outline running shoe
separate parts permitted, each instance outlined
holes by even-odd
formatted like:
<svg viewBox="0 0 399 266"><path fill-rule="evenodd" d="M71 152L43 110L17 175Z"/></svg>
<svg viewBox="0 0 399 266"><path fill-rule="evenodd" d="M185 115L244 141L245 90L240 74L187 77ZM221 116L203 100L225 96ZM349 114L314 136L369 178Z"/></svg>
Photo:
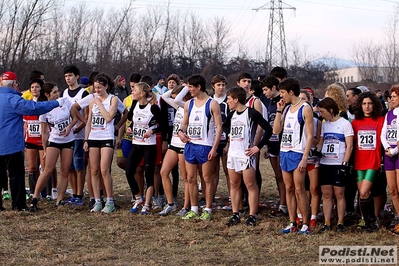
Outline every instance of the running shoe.
<svg viewBox="0 0 399 266"><path fill-rule="evenodd" d="M198 213L197 215L194 211L190 211L188 212L187 212L185 216L182 217L183 220L192 220L197 219L199 218Z"/></svg>
<svg viewBox="0 0 399 266"><path fill-rule="evenodd" d="M53 200L51 196L49 195L47 195L46 198L47 201L52 201Z"/></svg>
<svg viewBox="0 0 399 266"><path fill-rule="evenodd" d="M239 217L242 218L245 216L245 210L239 210Z"/></svg>
<svg viewBox="0 0 399 266"><path fill-rule="evenodd" d="M238 213L233 214L227 221L226 224L228 226L236 225L240 223L240 218Z"/></svg>
<svg viewBox="0 0 399 266"><path fill-rule="evenodd" d="M84 200L79 198L74 198L74 200L72 204L73 207L82 206L84 205Z"/></svg>
<svg viewBox="0 0 399 266"><path fill-rule="evenodd" d="M100 211L103 213L110 213L115 211L116 209L115 210L115 206L112 202L112 204L108 203L106 203L104 208Z"/></svg>
<svg viewBox="0 0 399 266"><path fill-rule="evenodd" d="M199 219L204 221L209 220L207 221L211 220L211 215L208 211L204 210L199 218Z"/></svg>
<svg viewBox="0 0 399 266"><path fill-rule="evenodd" d="M131 213L135 213L138 212L139 208L144 204L144 201L141 197L140 199L136 199L134 204L132 208L130 210Z"/></svg>
<svg viewBox="0 0 399 266"><path fill-rule="evenodd" d="M358 225L357 224L357 229L360 230L365 229L366 225L365 220L364 219L360 219Z"/></svg>
<svg viewBox="0 0 399 266"><path fill-rule="evenodd" d="M71 197L70 199L65 202L65 205L71 204L72 206L73 204L78 198Z"/></svg>
<svg viewBox="0 0 399 266"><path fill-rule="evenodd" d="M297 232L298 230L298 228L297 227L292 224L294 223L290 223L287 227L279 231L281 232L279 233L286 234L294 232Z"/></svg>
<svg viewBox="0 0 399 266"><path fill-rule="evenodd" d="M273 218L284 217L288 216L288 213L284 212L284 211L280 209L278 210L272 210L269 215L269 218Z"/></svg>
<svg viewBox="0 0 399 266"><path fill-rule="evenodd" d="M399 234L399 224L396 224L392 230L391 231L392 233Z"/></svg>
<svg viewBox="0 0 399 266"><path fill-rule="evenodd" d="M303 223L303 222L302 218L296 217L296 223L299 229L299 227L302 227Z"/></svg>
<svg viewBox="0 0 399 266"><path fill-rule="evenodd" d="M379 224L379 219L377 218L375 218L375 221L371 222L370 225L367 226L366 224L366 231L372 233L372 232L376 232L380 229Z"/></svg>
<svg viewBox="0 0 399 266"><path fill-rule="evenodd" d="M154 210L156 209L160 209L164 206L162 206L162 201L161 197L157 197L153 196L152 199L152 207Z"/></svg>
<svg viewBox="0 0 399 266"><path fill-rule="evenodd" d="M28 209L30 212L36 212L38 210L37 206L38 200L37 198L33 198L32 201L32 203Z"/></svg>
<svg viewBox="0 0 399 266"><path fill-rule="evenodd" d="M175 197L173 198L173 202L176 207L177 208L178 208L179 202L178 203L178 199L179 198Z"/></svg>
<svg viewBox="0 0 399 266"><path fill-rule="evenodd" d="M391 230L395 228L395 227L399 222L399 221L398 217L394 217L396 218L392 219L391 223L389 224L388 229Z"/></svg>
<svg viewBox="0 0 399 266"><path fill-rule="evenodd" d="M206 204L206 202L205 198L203 198L199 201L199 205L201 208L205 208Z"/></svg>
<svg viewBox="0 0 399 266"><path fill-rule="evenodd" d="M301 229L302 230L299 230L297 234L301 235L305 235L310 234L310 232L309 227L305 224L304 223Z"/></svg>
<svg viewBox="0 0 399 266"><path fill-rule="evenodd" d="M58 196L58 189L57 188L53 188L52 191L52 195L51 195L53 200L57 200Z"/></svg>
<svg viewBox="0 0 399 266"><path fill-rule="evenodd" d="M256 220L257 220L255 216L251 215L247 218L247 219L245 223L247 226L256 226Z"/></svg>
<svg viewBox="0 0 399 266"><path fill-rule="evenodd" d="M321 227L321 229L317 232L319 233L323 233L329 231L331 231L332 228L330 228L332 227L324 223Z"/></svg>
<svg viewBox="0 0 399 266"><path fill-rule="evenodd" d="M183 217L190 211L188 210L187 209L183 207L177 214L176 212L176 216L177 216Z"/></svg>
<svg viewBox="0 0 399 266"><path fill-rule="evenodd" d="M172 212L177 210L177 206L175 204L171 206L168 204L166 204L163 210L160 212L159 213L160 216L165 216Z"/></svg>
<svg viewBox="0 0 399 266"><path fill-rule="evenodd" d="M338 224L336 230L338 232L344 232L345 230L345 228L343 224Z"/></svg>
<svg viewBox="0 0 399 266"><path fill-rule="evenodd" d="M90 210L94 207L95 203L95 199L90 199L89 204L89 208Z"/></svg>
<svg viewBox="0 0 399 266"><path fill-rule="evenodd" d="M8 191L4 191L2 199L5 200L10 200L11 198L11 196L9 192Z"/></svg>
<svg viewBox="0 0 399 266"><path fill-rule="evenodd" d="M150 207L148 205L144 205L142 208L142 209L140 213L142 215L148 215L150 212Z"/></svg>
<svg viewBox="0 0 399 266"><path fill-rule="evenodd" d="M91 210L91 212L101 212L102 210L102 205L103 204L99 203L96 202Z"/></svg>
<svg viewBox="0 0 399 266"><path fill-rule="evenodd" d="M231 211L232 210L232 206L230 202L226 204L226 205L221 208L224 210Z"/></svg>
<svg viewBox="0 0 399 266"><path fill-rule="evenodd" d="M310 228L313 229L317 227L317 223L316 219L311 219L309 225Z"/></svg>

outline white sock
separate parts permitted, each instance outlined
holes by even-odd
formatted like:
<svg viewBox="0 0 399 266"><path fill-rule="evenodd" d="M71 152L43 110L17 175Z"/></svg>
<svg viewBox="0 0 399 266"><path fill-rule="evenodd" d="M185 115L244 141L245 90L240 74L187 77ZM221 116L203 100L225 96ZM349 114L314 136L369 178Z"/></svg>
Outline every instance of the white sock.
<svg viewBox="0 0 399 266"><path fill-rule="evenodd" d="M194 213L198 214L198 206L191 206L191 211L196 212Z"/></svg>
<svg viewBox="0 0 399 266"><path fill-rule="evenodd" d="M204 208L205 212L206 210L210 215L212 213L212 209L210 208Z"/></svg>
<svg viewBox="0 0 399 266"><path fill-rule="evenodd" d="M311 220L314 219L316 220L317 216L316 218L316 215L311 215Z"/></svg>
<svg viewBox="0 0 399 266"><path fill-rule="evenodd" d="M301 219L303 218L302 215L302 214L297 214L297 216L300 220Z"/></svg>

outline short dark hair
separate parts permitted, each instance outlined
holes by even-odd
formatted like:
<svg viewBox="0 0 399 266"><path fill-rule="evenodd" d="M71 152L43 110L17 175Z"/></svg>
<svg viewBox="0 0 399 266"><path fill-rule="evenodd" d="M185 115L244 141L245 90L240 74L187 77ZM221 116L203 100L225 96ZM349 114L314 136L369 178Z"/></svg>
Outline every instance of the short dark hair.
<svg viewBox="0 0 399 266"><path fill-rule="evenodd" d="M74 65L68 65L70 66L66 66L64 69L64 74L71 73L72 73L76 76L80 76L80 70Z"/></svg>
<svg viewBox="0 0 399 266"><path fill-rule="evenodd" d="M335 116L339 114L339 108L337 104L332 98L328 97L326 97L317 104L317 107L326 109L327 111L331 113L332 110L332 114Z"/></svg>
<svg viewBox="0 0 399 266"><path fill-rule="evenodd" d="M195 87L200 86L200 90L206 92L206 82L205 78L201 75L197 74L193 74L195 75L190 76L187 80L189 84L195 86Z"/></svg>
<svg viewBox="0 0 399 266"><path fill-rule="evenodd" d="M240 87L233 87L227 91L227 96L229 96L233 99L238 99L238 102L244 105L245 105L246 97L246 93L244 89Z"/></svg>
<svg viewBox="0 0 399 266"><path fill-rule="evenodd" d="M281 80L287 78L288 74L286 69L282 67L276 66L278 67L274 67L271 71L269 75L270 76L271 76L281 79Z"/></svg>
<svg viewBox="0 0 399 266"><path fill-rule="evenodd" d="M266 87L270 89L274 86L275 86L277 90L278 88L279 83L280 83L278 79L272 76L268 76L270 77L267 77L261 80L261 88Z"/></svg>
<svg viewBox="0 0 399 266"><path fill-rule="evenodd" d="M213 76L211 80L211 82L212 86L217 83L222 82L226 83L227 85L227 80L225 76L220 74L216 74L218 75Z"/></svg>
<svg viewBox="0 0 399 266"><path fill-rule="evenodd" d="M288 92L293 91L295 96L299 96L300 92L300 88L299 81L293 78L289 78L279 83L279 86L278 86L280 90L285 90Z"/></svg>
<svg viewBox="0 0 399 266"><path fill-rule="evenodd" d="M145 75L141 77L140 82L144 82L147 83L151 88L154 84L152 77L149 75Z"/></svg>
<svg viewBox="0 0 399 266"><path fill-rule="evenodd" d="M89 76L89 85L93 85L94 83L94 81L95 77L100 73L97 71L93 71Z"/></svg>
<svg viewBox="0 0 399 266"><path fill-rule="evenodd" d="M350 88L346 90L349 91L351 90L353 95L360 95L362 92L359 88L355 87L354 88Z"/></svg>
<svg viewBox="0 0 399 266"><path fill-rule="evenodd" d="M132 82L137 83L141 81L139 80L143 77L138 73L132 73L130 76L130 77L129 81Z"/></svg>
<svg viewBox="0 0 399 266"><path fill-rule="evenodd" d="M37 70L34 70L30 73L29 78L30 81L34 79L41 79L41 76L45 76L44 75L41 71Z"/></svg>
<svg viewBox="0 0 399 266"><path fill-rule="evenodd" d="M238 83L241 79L251 79L252 82L253 78L252 75L246 72L241 73L238 77L237 80Z"/></svg>
<svg viewBox="0 0 399 266"><path fill-rule="evenodd" d="M261 84L262 83L258 80L256 79L252 81L252 85L251 86L250 91L253 91L253 95L255 95L257 97L261 97L261 96L263 92Z"/></svg>

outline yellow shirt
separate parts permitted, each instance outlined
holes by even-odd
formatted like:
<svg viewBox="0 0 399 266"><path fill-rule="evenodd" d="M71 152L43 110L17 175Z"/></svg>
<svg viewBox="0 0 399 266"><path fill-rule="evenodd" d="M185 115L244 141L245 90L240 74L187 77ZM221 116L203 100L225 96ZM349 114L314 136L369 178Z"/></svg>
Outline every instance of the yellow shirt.
<svg viewBox="0 0 399 266"><path fill-rule="evenodd" d="M132 105L133 99L132 100L132 95L130 95L125 98L125 106L128 111L129 111ZM126 130L125 131L123 138L127 140L132 141L132 135L130 134L126 134ZM132 122L128 120L126 122L126 129L131 125Z"/></svg>
<svg viewBox="0 0 399 266"><path fill-rule="evenodd" d="M26 100L32 100L33 98L33 96L30 90L26 90L22 95L22 99L23 98Z"/></svg>

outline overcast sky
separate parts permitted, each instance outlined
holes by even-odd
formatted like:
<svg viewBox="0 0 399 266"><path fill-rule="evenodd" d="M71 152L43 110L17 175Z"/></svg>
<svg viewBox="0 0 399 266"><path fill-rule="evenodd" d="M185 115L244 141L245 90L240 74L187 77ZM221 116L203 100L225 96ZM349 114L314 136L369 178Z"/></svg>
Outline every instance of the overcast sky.
<svg viewBox="0 0 399 266"><path fill-rule="evenodd" d="M393 14L396 5L399 1L381 0L288 0L282 2L288 6L296 7L296 11L289 9L284 10L284 17L287 46L293 40L299 41L299 47L307 47L309 55L315 58L327 55L347 59L352 59L351 52L353 44L365 40L372 40L376 43L381 43L384 38L383 30L387 25L388 17ZM203 19L207 19L213 16L224 17L231 24L231 33L236 40L240 38L245 40L245 46L252 57L258 51L265 51L270 10L261 10L257 12L253 10L269 3L268 1L256 0L171 0L171 8L176 9L193 11ZM96 6L102 4L106 7L120 7L128 4L130 0L66 0L71 4L79 2L86 2ZM138 8L137 13L144 11L147 5L166 6L167 1L161 0L136 0L133 5ZM233 47L231 52L236 51L237 47Z"/></svg>

